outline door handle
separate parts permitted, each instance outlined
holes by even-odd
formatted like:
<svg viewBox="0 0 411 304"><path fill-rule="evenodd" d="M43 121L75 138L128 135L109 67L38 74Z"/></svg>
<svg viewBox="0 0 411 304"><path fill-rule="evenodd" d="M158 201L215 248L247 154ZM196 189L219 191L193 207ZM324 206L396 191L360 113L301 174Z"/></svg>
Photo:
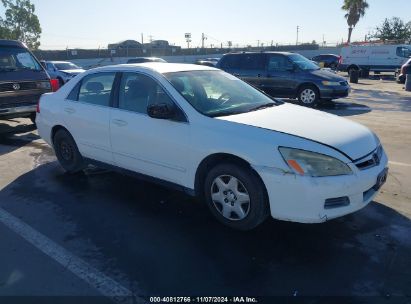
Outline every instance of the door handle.
<svg viewBox="0 0 411 304"><path fill-rule="evenodd" d="M118 119L114 119L113 118L112 123L120 127L126 126L128 123L126 121Z"/></svg>
<svg viewBox="0 0 411 304"><path fill-rule="evenodd" d="M76 112L75 109L71 108L64 108L64 111L67 113L72 114Z"/></svg>

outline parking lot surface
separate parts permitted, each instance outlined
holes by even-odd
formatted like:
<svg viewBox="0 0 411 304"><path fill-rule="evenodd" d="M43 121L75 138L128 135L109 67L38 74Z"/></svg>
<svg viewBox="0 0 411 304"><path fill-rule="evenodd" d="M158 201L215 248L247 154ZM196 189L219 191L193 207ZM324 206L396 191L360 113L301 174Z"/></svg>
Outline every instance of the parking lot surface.
<svg viewBox="0 0 411 304"><path fill-rule="evenodd" d="M0 121L0 291L0 296L18 295L61 296L134 295L139 301L150 296L319 296L364 296L357 301L376 300L406 303L411 296L411 93L404 91L400 85L388 80L360 80L348 98L321 106L319 110L330 112L366 125L379 136L390 158L390 177L373 203L357 213L322 224L307 225L269 220L256 230L249 232L233 231L217 223L204 205L178 192L109 171L91 168L81 174L71 175L65 174L57 162L52 149L39 138L33 125L26 119Z"/></svg>

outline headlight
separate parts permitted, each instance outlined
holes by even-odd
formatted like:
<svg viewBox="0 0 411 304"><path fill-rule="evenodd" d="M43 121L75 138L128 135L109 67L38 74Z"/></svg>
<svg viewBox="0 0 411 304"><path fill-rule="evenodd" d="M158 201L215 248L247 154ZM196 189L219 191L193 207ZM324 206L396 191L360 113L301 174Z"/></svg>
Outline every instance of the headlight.
<svg viewBox="0 0 411 304"><path fill-rule="evenodd" d="M49 81L40 81L42 82L37 82L37 88L42 89L47 89L47 90L51 89L51 85Z"/></svg>
<svg viewBox="0 0 411 304"><path fill-rule="evenodd" d="M302 175L308 175L314 177L334 176L343 175L348 175L352 174L352 171L348 165L341 161L333 157L313 152L291 148L280 147L279 150L284 159L290 168L296 173Z"/></svg>
<svg viewBox="0 0 411 304"><path fill-rule="evenodd" d="M322 84L326 86L338 86L341 84L338 82L326 81L322 81Z"/></svg>

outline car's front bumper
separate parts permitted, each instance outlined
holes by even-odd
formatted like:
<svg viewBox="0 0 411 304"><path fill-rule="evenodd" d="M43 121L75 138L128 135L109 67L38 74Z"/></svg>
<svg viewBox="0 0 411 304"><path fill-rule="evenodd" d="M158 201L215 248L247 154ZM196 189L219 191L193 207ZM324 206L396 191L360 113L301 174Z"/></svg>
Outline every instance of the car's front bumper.
<svg viewBox="0 0 411 304"><path fill-rule="evenodd" d="M312 177L301 176L291 173L285 173L276 169L264 167L254 167L262 179L267 189L272 217L277 219L296 222L307 223L318 223L349 214L361 209L369 204L378 192L373 189L377 182L377 177L387 166L388 161L387 157L384 153L378 166L361 171L356 168L354 174L343 176L312 178ZM330 208L326 205L326 201L334 199L344 198L345 197L349 199L349 203Z"/></svg>
<svg viewBox="0 0 411 304"><path fill-rule="evenodd" d="M324 86L320 88L320 97L323 99L331 99L342 98L346 97L350 94L351 90L350 86L342 86L330 87Z"/></svg>

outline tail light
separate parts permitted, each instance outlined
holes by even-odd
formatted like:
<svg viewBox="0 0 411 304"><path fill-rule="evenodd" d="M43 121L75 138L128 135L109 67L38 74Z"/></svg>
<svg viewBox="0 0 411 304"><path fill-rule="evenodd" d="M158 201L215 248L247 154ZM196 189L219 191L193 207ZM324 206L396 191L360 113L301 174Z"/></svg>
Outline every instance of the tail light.
<svg viewBox="0 0 411 304"><path fill-rule="evenodd" d="M56 92L59 89L60 85L59 87L59 83L58 79L52 79L51 78L50 83L52 90L52 92Z"/></svg>
<svg viewBox="0 0 411 304"><path fill-rule="evenodd" d="M340 66L343 62L343 60L342 56L339 56L338 64L339 62Z"/></svg>
<svg viewBox="0 0 411 304"><path fill-rule="evenodd" d="M39 98L39 99L36 106L36 113L40 113L40 102L41 98Z"/></svg>

